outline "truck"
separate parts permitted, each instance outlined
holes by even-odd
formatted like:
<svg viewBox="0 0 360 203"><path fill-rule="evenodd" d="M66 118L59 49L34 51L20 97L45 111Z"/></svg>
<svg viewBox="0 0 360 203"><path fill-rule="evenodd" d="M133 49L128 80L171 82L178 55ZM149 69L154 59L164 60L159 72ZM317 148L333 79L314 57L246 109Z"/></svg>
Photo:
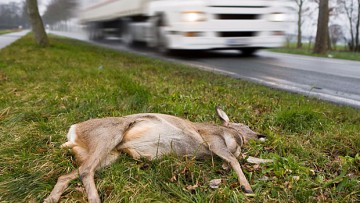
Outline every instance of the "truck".
<svg viewBox="0 0 360 203"><path fill-rule="evenodd" d="M287 18L288 10L286 6L287 0L89 0L81 10L79 17L80 22L85 25L88 35L91 40L96 40L101 39L107 36L118 36L126 45L130 46L137 42L142 42L151 47L156 47L160 52L167 53L174 50L199 50L230 49L237 50L246 55L252 55L259 49L277 47L283 45L285 38L285 32L287 28Z"/></svg>

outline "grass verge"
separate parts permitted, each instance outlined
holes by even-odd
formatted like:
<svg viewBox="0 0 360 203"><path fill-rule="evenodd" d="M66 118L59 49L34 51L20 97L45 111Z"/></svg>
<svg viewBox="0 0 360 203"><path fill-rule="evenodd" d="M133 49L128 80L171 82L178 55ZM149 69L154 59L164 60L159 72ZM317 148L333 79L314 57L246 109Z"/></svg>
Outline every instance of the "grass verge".
<svg viewBox="0 0 360 203"><path fill-rule="evenodd" d="M262 86L191 68L186 66L100 48L69 39L50 37L51 46L45 49L33 44L32 37L28 35L0 51L0 138L2 142L0 148L0 202L19 202L42 201L49 193L60 175L75 168L73 157L69 151L58 149L65 140L68 128L71 124L96 117L119 116L142 112L152 112L167 113L199 122L220 122L215 115L214 106L219 105L224 108L232 120L250 125L254 130L269 135L269 139L263 144L252 142L243 149L244 154L260 157L275 159L274 163L258 166L241 162L246 175L255 192L255 196L249 197L241 192L234 172L223 169L219 159L201 161L188 159L181 159L171 156L151 162L145 161L135 161L126 155L110 167L97 173L96 182L102 200L106 202L305 202L358 202L360 193L360 153L360 110L338 106L299 95L275 90ZM61 198L63 202L85 202L84 190L79 180L74 180ZM222 183L218 189L209 188L209 180L221 177Z"/></svg>
<svg viewBox="0 0 360 203"><path fill-rule="evenodd" d="M9 29L11 30L6 29L8 30L0 30L0 35L7 34L15 32L19 32L21 30Z"/></svg>
<svg viewBox="0 0 360 203"><path fill-rule="evenodd" d="M340 47L336 50L329 51L328 53L324 55L316 54L313 53L313 49L307 44L303 44L303 48L298 48L293 44L292 44L287 47L286 47L271 49L271 51L275 52L292 54L301 55L314 56L319 57L332 58L349 60L360 61L360 52L353 52L347 51Z"/></svg>

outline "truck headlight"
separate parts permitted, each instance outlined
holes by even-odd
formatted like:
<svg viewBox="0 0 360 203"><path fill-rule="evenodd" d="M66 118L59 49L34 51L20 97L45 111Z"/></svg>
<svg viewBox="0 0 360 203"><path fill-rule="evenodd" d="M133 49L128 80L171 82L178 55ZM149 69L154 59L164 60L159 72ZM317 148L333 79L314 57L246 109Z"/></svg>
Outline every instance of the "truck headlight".
<svg viewBox="0 0 360 203"><path fill-rule="evenodd" d="M272 21L277 22L281 22L286 20L286 15L283 13L273 13L271 14L270 15L269 20Z"/></svg>
<svg viewBox="0 0 360 203"><path fill-rule="evenodd" d="M182 12L182 20L186 22L192 22L205 21L206 19L206 14L204 12L194 11L190 11L186 12Z"/></svg>

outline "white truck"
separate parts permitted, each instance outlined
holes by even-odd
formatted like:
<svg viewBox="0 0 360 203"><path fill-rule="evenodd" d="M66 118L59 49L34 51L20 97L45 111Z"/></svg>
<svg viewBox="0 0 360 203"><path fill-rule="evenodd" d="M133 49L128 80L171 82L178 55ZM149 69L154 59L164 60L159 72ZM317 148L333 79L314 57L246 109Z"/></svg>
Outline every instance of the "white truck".
<svg viewBox="0 0 360 203"><path fill-rule="evenodd" d="M198 50L221 49L234 49L242 51L243 54L251 55L257 50L263 48L269 48L281 46L285 40L285 33L288 24L286 20L287 10L286 5L288 0L88 0L85 7L81 10L79 18L81 23L86 25L90 39L100 39L109 34L120 36L126 45L131 45L135 42L144 42L151 47L157 47L160 51L165 52L173 50Z"/></svg>

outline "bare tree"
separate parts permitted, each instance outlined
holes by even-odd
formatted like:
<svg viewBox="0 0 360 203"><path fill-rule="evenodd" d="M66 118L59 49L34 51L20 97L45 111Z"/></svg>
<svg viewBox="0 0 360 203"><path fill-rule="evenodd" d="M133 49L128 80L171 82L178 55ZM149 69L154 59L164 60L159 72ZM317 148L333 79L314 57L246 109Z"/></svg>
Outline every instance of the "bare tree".
<svg viewBox="0 0 360 203"><path fill-rule="evenodd" d="M31 24L35 40L37 43L38 44L43 47L48 46L49 42L48 43L48 38L44 27L43 22L39 14L37 0L26 0L27 6L27 10L29 15L29 19Z"/></svg>
<svg viewBox="0 0 360 203"><path fill-rule="evenodd" d="M358 0L357 3L358 4L357 7L358 5L357 14L356 30L356 32L355 37L356 35L355 44L355 51L360 51L359 36L360 20L360 0Z"/></svg>
<svg viewBox="0 0 360 203"><path fill-rule="evenodd" d="M58 23L62 21L66 21L74 17L74 11L77 7L78 3L77 0L51 0L47 7L45 12L43 16L44 20L47 24L54 24Z"/></svg>
<svg viewBox="0 0 360 203"><path fill-rule="evenodd" d="M329 0L320 0L319 5L319 14L317 27L317 31L315 41L314 53L320 54L324 54L327 52L328 48L328 39L329 33L328 29L329 15Z"/></svg>
<svg viewBox="0 0 360 203"><path fill-rule="evenodd" d="M23 2L19 3L15 2L11 2L6 4L4 3L0 3L0 29L12 29L21 27L25 27L27 23L27 15L24 15L23 10L23 8L25 4Z"/></svg>
<svg viewBox="0 0 360 203"><path fill-rule="evenodd" d="M336 46L338 41L344 37L343 31L342 30L342 26L338 24L333 24L329 26L329 28L330 40L333 46L334 50L336 50Z"/></svg>
<svg viewBox="0 0 360 203"><path fill-rule="evenodd" d="M359 20L360 15L359 14L360 10L359 8L360 4L360 0L337 0L337 2L340 6L339 5L339 9L341 9L341 12L345 12L345 14L347 18L349 26L349 29L350 39L348 43L349 49L352 51L356 51L356 49L359 49L359 24L360 18Z"/></svg>
<svg viewBox="0 0 360 203"><path fill-rule="evenodd" d="M339 17L340 13L337 5L335 0L330 0L329 3L329 23L331 22L335 22L335 19ZM328 34L328 50L332 50L333 48L333 45L336 46L336 42L335 44L333 44L332 39L333 39L331 35L332 35L332 32L330 31L331 27L334 24L331 24L328 29L329 29ZM337 48L335 47L334 47L335 50ZM342 28L340 25L340 29ZM338 42L338 39L337 40Z"/></svg>
<svg viewBox="0 0 360 203"><path fill-rule="evenodd" d="M297 7L297 39L297 48L301 48L302 46L302 28L303 20L304 6L304 2L307 0L292 0L296 3Z"/></svg>

